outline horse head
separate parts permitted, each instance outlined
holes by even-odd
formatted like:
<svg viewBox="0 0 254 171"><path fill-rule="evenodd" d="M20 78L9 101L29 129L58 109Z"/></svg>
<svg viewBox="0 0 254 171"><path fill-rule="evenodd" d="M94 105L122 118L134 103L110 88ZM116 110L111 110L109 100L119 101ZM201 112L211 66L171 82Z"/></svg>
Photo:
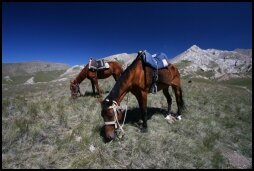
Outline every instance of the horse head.
<svg viewBox="0 0 254 171"><path fill-rule="evenodd" d="M74 82L75 81L70 81L70 87L71 93L71 97L76 98L77 98L77 96L79 92L79 84Z"/></svg>
<svg viewBox="0 0 254 171"><path fill-rule="evenodd" d="M106 141L107 142L112 140L115 139L116 135L116 131L118 128L122 129L122 128L120 124L121 123L124 121L125 117L125 110L120 107L115 100L110 100L106 98L105 100L101 102L102 109L101 111L101 115L103 118L104 122L104 126L102 132L104 134L102 134L104 138Z"/></svg>

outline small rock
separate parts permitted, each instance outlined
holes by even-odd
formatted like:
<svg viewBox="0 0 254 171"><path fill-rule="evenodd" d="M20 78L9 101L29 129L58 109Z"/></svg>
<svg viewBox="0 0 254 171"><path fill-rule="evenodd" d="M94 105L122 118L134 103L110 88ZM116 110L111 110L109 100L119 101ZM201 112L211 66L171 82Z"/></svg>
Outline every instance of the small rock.
<svg viewBox="0 0 254 171"><path fill-rule="evenodd" d="M90 144L89 149L92 153L95 149L96 148L92 145L91 146Z"/></svg>
<svg viewBox="0 0 254 171"><path fill-rule="evenodd" d="M75 139L77 142L80 142L82 138L80 136L76 136Z"/></svg>

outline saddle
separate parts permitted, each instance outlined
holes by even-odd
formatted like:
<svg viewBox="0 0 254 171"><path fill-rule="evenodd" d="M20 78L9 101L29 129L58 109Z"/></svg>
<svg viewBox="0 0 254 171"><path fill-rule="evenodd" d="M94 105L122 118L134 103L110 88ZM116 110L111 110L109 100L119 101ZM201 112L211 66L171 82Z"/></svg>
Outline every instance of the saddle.
<svg viewBox="0 0 254 171"><path fill-rule="evenodd" d="M157 86L156 84L158 80L158 70L167 67L169 65L168 60L168 59L165 53L161 53L152 55L148 52L145 50L138 53L141 55L141 59L143 60L146 65L150 66L153 70L153 80L152 85L150 89L150 93L156 94L157 92Z"/></svg>
<svg viewBox="0 0 254 171"><path fill-rule="evenodd" d="M110 68L109 67L109 64L108 63L103 60L105 59L97 60L91 58L89 62L89 69L93 71L101 70L106 69Z"/></svg>
<svg viewBox="0 0 254 171"><path fill-rule="evenodd" d="M160 69L164 68L168 66L168 61L167 63L168 58L167 58L166 54L162 53L152 55L148 52L146 50L144 51L143 52L142 58L145 63L154 69Z"/></svg>

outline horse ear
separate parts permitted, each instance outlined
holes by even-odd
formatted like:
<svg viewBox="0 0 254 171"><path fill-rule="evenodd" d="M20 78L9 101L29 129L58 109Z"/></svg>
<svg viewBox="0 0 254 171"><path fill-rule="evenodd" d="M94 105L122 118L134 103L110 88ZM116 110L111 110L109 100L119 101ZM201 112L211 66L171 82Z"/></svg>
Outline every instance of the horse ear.
<svg viewBox="0 0 254 171"><path fill-rule="evenodd" d="M106 107L112 106L113 102L112 100L106 99L102 101L101 104L103 108L108 108Z"/></svg>
<svg viewBox="0 0 254 171"><path fill-rule="evenodd" d="M108 102L104 100L100 102L102 109L106 109L108 107L107 104Z"/></svg>
<svg viewBox="0 0 254 171"><path fill-rule="evenodd" d="M113 100L105 99L107 106L109 106L113 105Z"/></svg>

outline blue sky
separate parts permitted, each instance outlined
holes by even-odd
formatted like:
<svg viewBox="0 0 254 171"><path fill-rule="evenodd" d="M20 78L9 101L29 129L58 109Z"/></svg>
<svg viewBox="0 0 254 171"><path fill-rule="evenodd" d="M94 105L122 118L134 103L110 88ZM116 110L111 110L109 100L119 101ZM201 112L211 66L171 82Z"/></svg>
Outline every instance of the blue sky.
<svg viewBox="0 0 254 171"><path fill-rule="evenodd" d="M31 61L36 60L65 63L70 65L83 64L87 63L90 57L100 58L120 53L133 53L145 49L152 53L165 52L170 59L181 53L191 46L195 44L203 49L212 48L224 50L233 50L237 48L252 48L252 3L248 2L234 2L220 3L218 2L204 3L197 2L193 3L182 2L178 3L166 2L157 3L153 2L141 2L109 3L61 2L54 3L48 2L4 2L2 9L2 63Z"/></svg>

